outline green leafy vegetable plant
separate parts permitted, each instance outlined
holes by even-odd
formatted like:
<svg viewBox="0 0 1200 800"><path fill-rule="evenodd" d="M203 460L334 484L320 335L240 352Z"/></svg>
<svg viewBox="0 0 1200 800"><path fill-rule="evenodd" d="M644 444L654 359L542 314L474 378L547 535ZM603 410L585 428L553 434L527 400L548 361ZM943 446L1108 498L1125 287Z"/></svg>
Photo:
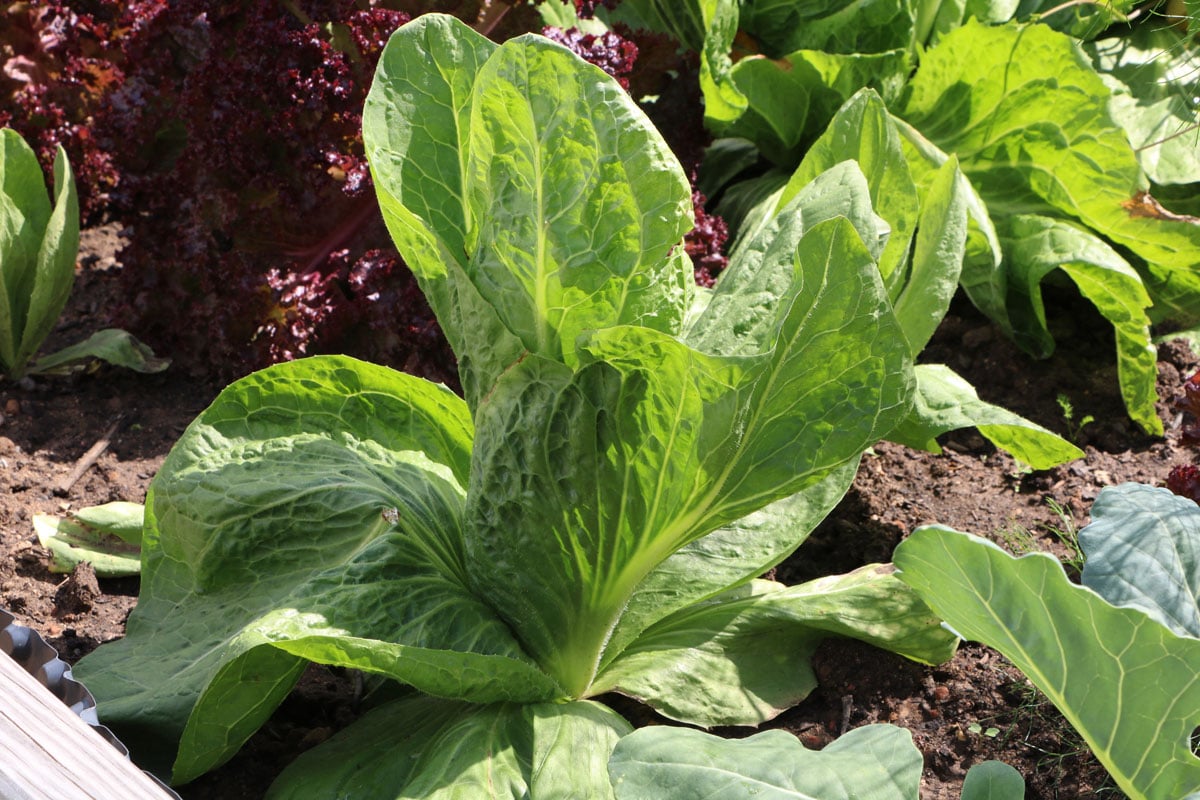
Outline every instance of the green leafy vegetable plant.
<svg viewBox="0 0 1200 800"><path fill-rule="evenodd" d="M140 546L144 521L144 507L137 503L118 501L77 510L65 518L42 514L33 515L33 527L41 545L49 550L52 556L51 571L63 573L70 572L80 563L89 562L99 577L117 577L135 575L140 572Z"/></svg>
<svg viewBox="0 0 1200 800"><path fill-rule="evenodd" d="M123 330L100 331L90 339L45 358L30 366L29 362L53 328L69 296L74 280L79 241L79 208L73 174L65 153L60 146L55 157L53 205L46 193L42 171L35 154L18 133L9 128L0 129L0 371L13 380L32 372L58 371L82 360L99 358L145 373L165 369L169 362L154 358L150 350Z"/></svg>
<svg viewBox="0 0 1200 800"><path fill-rule="evenodd" d="M894 558L901 580L910 585L964 638L982 642L1003 653L1054 703L1108 770L1121 790L1135 800L1162 800L1200 797L1200 759L1193 750L1193 733L1200 719L1200 646L1197 597L1200 593L1196 554L1200 544L1200 509L1191 501L1152 487L1129 484L1103 489L1093 508L1093 522L1078 534L1086 558L1082 586L1071 584L1058 561L1040 552L1014 559L986 540L942 528L921 528L898 547Z"/></svg>
<svg viewBox="0 0 1200 800"><path fill-rule="evenodd" d="M123 640L100 647L75 668L140 761L181 784L229 759L281 701L308 661L358 669L408 688L296 762L275 782L271 797L612 797L607 759L630 724L592 698L615 691L637 698L669 717L699 725L760 723L801 700L816 684L808 656L826 635L850 635L928 663L949 658L956 641L884 564L791 587L755 578L792 552L848 488L862 452L907 416L916 389L911 354L879 272L877 231L817 190L834 186L837 172L796 195L733 260L715 293L697 293L680 242L691 224L689 183L656 131L614 79L539 36L524 36L498 46L448 16L426 15L396 31L383 54L364 115L364 137L384 218L458 355L465 400L430 382L341 356L280 364L231 384L185 432L149 489L142 546L142 591Z"/></svg>

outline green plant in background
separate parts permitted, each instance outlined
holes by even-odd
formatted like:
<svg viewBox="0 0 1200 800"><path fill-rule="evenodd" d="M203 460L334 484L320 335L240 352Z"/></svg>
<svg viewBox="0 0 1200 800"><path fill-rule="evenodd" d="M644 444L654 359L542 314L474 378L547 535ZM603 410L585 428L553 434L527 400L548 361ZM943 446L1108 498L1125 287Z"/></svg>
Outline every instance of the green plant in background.
<svg viewBox="0 0 1200 800"><path fill-rule="evenodd" d="M756 578L795 550L849 487L862 452L907 416L916 390L912 356L876 261L883 243L851 169L824 171L764 225L732 262L715 293L696 292L681 240L692 224L689 183L658 133L614 79L539 36L524 36L497 46L450 17L430 14L398 30L385 49L364 114L364 139L385 221L458 355L465 400L425 380L339 356L278 365L230 385L181 437L149 489L143 538L141 594L123 640L102 646L75 667L137 759L180 784L229 759L281 701L309 661L359 669L408 688L290 766L272 788L271 797L612 797L608 757L630 725L592 697L619 691L692 725L758 724L801 700L816 684L809 657L822 637L846 634L928 663L948 659L956 641L883 564L790 587Z"/></svg>
<svg viewBox="0 0 1200 800"><path fill-rule="evenodd" d="M1093 522L1078 533L1085 560L1081 586L1071 584L1058 561L1042 553L1013 558L988 541L944 528L921 528L898 547L894 558L901 580L910 585L961 635L999 650L1041 690L1078 732L1124 793L1135 800L1171 800L1200 797L1200 759L1193 750L1192 736L1200 717L1200 510L1194 502L1152 486L1126 484L1101 491L1092 509Z"/></svg>
<svg viewBox="0 0 1200 800"><path fill-rule="evenodd" d="M45 358L30 366L29 362L54 327L69 296L74 280L79 241L79 210L73 174L65 153L60 146L55 157L53 205L46 192L42 170L32 150L16 131L0 128L0 371L10 379L19 379L28 372L47 372L65 369L79 361L96 358L147 373L165 369L169 362L154 357L150 350L123 330L103 330L85 341Z"/></svg>

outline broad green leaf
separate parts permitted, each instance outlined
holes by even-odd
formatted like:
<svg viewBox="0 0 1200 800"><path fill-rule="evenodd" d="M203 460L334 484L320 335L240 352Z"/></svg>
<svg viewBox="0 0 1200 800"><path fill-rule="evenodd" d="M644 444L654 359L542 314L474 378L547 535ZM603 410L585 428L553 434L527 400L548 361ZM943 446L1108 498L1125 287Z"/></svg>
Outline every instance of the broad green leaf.
<svg viewBox="0 0 1200 800"><path fill-rule="evenodd" d="M471 443L471 424L465 404L448 390L394 371L342 357L322 357L278 365L233 383L186 431L150 487L143 543L142 592L123 639L97 651L77 664L77 673L99 700L99 713L129 743L174 760L173 779L182 782L226 760L267 716L297 678L304 658L390 676L430 693L479 701L551 699L562 692L527 658L502 622L466 589L460 529Z"/></svg>
<svg viewBox="0 0 1200 800"><path fill-rule="evenodd" d="M33 527L40 543L52 552L51 571L64 573L71 572L80 562L89 562L99 577L119 577L139 574L140 568L140 545L144 514L144 507L139 503L115 502L100 506L82 509L64 518L42 514L33 515Z"/></svg>
<svg viewBox="0 0 1200 800"><path fill-rule="evenodd" d="M890 225L890 234L879 260L879 269L894 301L907 275L902 268L909 258L909 252L918 221L920 206L917 190L909 171L899 134L882 100L874 90L864 89L855 94L838 111L825 131L809 150L785 187L779 199L781 208L821 173L841 162L849 160L857 162L870 188L871 208Z"/></svg>
<svg viewBox="0 0 1200 800"><path fill-rule="evenodd" d="M891 725L868 725L848 732L820 751L807 750L793 735L775 729L734 741L690 729L661 726L644 727L619 740L608 765L617 800L678 797L701 798L758 798L766 800L916 800L923 760L908 731Z"/></svg>
<svg viewBox="0 0 1200 800"><path fill-rule="evenodd" d="M1080 39L1091 39L1107 31L1115 23L1128 21L1127 15L1135 6L1135 0L1106 0L1102 2L1079 3L1068 5L1056 0L1021 0L1016 15L1021 21L1036 21Z"/></svg>
<svg viewBox="0 0 1200 800"><path fill-rule="evenodd" d="M942 452L935 437L953 430L976 427L982 435L1033 469L1046 469L1084 456L1081 450L1048 430L1008 410L980 400L974 388L960 376L944 365L923 364L916 366L917 392L912 413L887 436L892 441L936 453Z"/></svg>
<svg viewBox="0 0 1200 800"><path fill-rule="evenodd" d="M20 346L36 274L38 255L52 211L41 168L33 151L15 130L3 127L0 131L0 365L6 372L17 369L17 352Z"/></svg>
<svg viewBox="0 0 1200 800"><path fill-rule="evenodd" d="M1065 715L1120 787L1132 800L1176 800L1200 792L1200 759L1192 752L1191 736L1200 719L1200 640L1179 637L1138 609L1113 607L1091 590L1071 584L1056 559L1040 552L1015 559L987 540L940 528L920 528L899 545L894 556L900 579L912 586L932 609L965 638L992 646L1017 666Z"/></svg>
<svg viewBox="0 0 1200 800"><path fill-rule="evenodd" d="M1025 782L1019 772L1009 765L999 761L988 761L972 766L968 771L962 787L961 800L1023 800L1025 796Z"/></svg>
<svg viewBox="0 0 1200 800"><path fill-rule="evenodd" d="M1172 216L1144 193L1148 186L1124 130L1114 122L1108 107L1109 91L1075 41L1042 25L988 27L973 22L953 32L925 54L900 115L943 150L957 154L962 168L983 196L994 219L1013 213L1073 218L1132 252L1146 262L1145 280L1156 305L1156 316L1175 315L1182 323L1200 317L1200 280L1193 269L1200 249L1200 224Z"/></svg>
<svg viewBox="0 0 1200 800"><path fill-rule="evenodd" d="M320 746L302 755L277 778L267 796L268 800L316 800L352 796L360 800L414 798L433 800L505 800L526 797L541 799L613 798L606 763L619 738L632 729L625 721L604 706L585 701L565 704L503 705L479 707L417 695L376 708Z"/></svg>
<svg viewBox="0 0 1200 800"><path fill-rule="evenodd" d="M638 586L628 603L606 649L604 666L623 651L626 645L650 625L668 615L761 575L794 552L843 497L856 475L859 459L855 458L834 470L818 483L797 494L772 503L684 546L655 568Z"/></svg>
<svg viewBox="0 0 1200 800"><path fill-rule="evenodd" d="M907 50L896 50L875 54L836 54L813 50L797 50L777 60L762 58L743 58L732 68L731 80L746 98L747 106L743 114L721 127L721 135L749 139L771 162L790 169L800 161L805 148L819 136L842 104L864 86L874 86L889 97L896 97L911 67Z"/></svg>
<svg viewBox="0 0 1200 800"><path fill-rule="evenodd" d="M28 370L34 374L66 371L87 361L98 359L114 365L145 373L153 373L165 370L170 364L170 360L157 357L149 347L124 330L116 329L106 329L93 334L86 340L41 357Z"/></svg>
<svg viewBox="0 0 1200 800"><path fill-rule="evenodd" d="M1079 532L1079 542L1086 558L1082 578L1083 583L1114 605L1137 607L1179 635L1200 638L1200 508L1192 501L1160 488L1130 483L1103 489L1092 506L1092 522Z"/></svg>
<svg viewBox="0 0 1200 800"><path fill-rule="evenodd" d="M1114 327L1116 334L1118 372L1122 395L1130 415L1149 434L1162 435L1162 424L1155 409L1157 372L1156 349L1151 340L1146 310L1152 302L1139 275L1118 253L1089 231L1069 222L1034 215L1016 215L1004 219L999 226L1002 243L1008 256L1012 280L1009 310L1018 344L1039 355L1048 355L1053 348L1040 288L1043 278L1056 269L1061 269Z"/></svg>
<svg viewBox="0 0 1200 800"><path fill-rule="evenodd" d="M763 45L765 52L777 56L803 49L820 50L835 53L876 53L910 48L915 20L911 4L905 0L821 0L817 2L798 3L793 0L747 0L741 9L741 27Z"/></svg>
<svg viewBox="0 0 1200 800"><path fill-rule="evenodd" d="M523 352L522 342L503 326L494 309L466 275L467 233L472 224L466 202L466 163L469 149L471 100L477 71L498 46L460 23L442 15L425 14L396 31L382 53L363 112L363 139L380 207L392 239L412 271L457 356L460 377L468 403L473 408L494 382L497 375Z"/></svg>
<svg viewBox="0 0 1200 800"><path fill-rule="evenodd" d="M939 627L939 621L909 589L891 575L891 565L870 565L843 576L832 576L792 587L762 580L682 610L648 629L597 678L594 692L615 690L636 698L666 716L703 727L718 725L758 725L802 701L817 684L809 661L817 643L831 635L850 636L927 663L941 663L953 656L958 638Z"/></svg>
<svg viewBox="0 0 1200 800"><path fill-rule="evenodd" d="M55 205L43 235L36 261L32 285L16 290L30 293L19 302L27 302L28 312L23 321L20 317L14 318L14 330L21 330L20 342L12 369L15 374L20 374L27 363L53 329L68 298L75 279L75 265L79 244L79 208L73 173L64 151L60 146L57 151L54 168L55 182Z"/></svg>
<svg viewBox="0 0 1200 800"><path fill-rule="evenodd" d="M631 323L668 332L677 332L690 302L691 272L667 256L693 225L689 184L673 154L641 110L615 80L560 46L530 35L509 41L491 56L477 74L471 111L466 202L473 224L468 233L468 274L502 319L532 353L574 364L575 339L584 330Z"/></svg>
<svg viewBox="0 0 1200 800"><path fill-rule="evenodd" d="M755 510L813 485L886 433L907 411L911 381L905 344L889 308L873 262L848 220L836 219L815 226L797 245L788 300L772 311L773 322L748 337L740 354L705 355L657 331L632 327L600 330L580 346L585 365L579 372L530 356L510 371L478 413L467 531L468 562L477 594L488 597L539 663L575 697L587 690L620 614L642 578L680 547ZM515 585L506 575L531 571L544 577L535 585Z"/></svg>
<svg viewBox="0 0 1200 800"><path fill-rule="evenodd" d="M1140 26L1128 34L1096 41L1084 47L1112 92L1109 106L1114 119L1127 133L1141 166L1155 184L1187 184L1200 181L1200 134L1193 100L1200 85L1200 58L1183 33L1170 26Z"/></svg>

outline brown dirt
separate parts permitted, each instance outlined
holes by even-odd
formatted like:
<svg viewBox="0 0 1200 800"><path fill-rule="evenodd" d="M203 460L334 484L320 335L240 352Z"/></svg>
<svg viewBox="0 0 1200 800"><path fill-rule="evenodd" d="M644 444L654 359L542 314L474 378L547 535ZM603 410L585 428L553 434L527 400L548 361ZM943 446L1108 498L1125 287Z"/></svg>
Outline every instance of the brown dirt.
<svg viewBox="0 0 1200 800"><path fill-rule="evenodd" d="M1028 474L969 430L944 437L945 453L937 456L882 442L867 456L851 491L805 546L777 570L779 579L794 582L888 559L895 545L918 525L936 522L989 537L1016 553L1038 548L1068 559L1072 553L1058 533L1086 525L1091 502L1102 487L1130 480L1162 485L1171 466L1192 459L1179 442L1179 418L1167 401L1159 404L1168 431L1164 440L1145 436L1126 418L1117 389L1111 329L1087 304L1067 294L1049 299L1060 354L1039 363L1021 354L966 302L957 302L923 357L950 365L974 383L983 398L1018 411L1086 447L1086 459L1045 472ZM0 384L0 605L46 637L69 662L123 633L124 620L136 601L137 579L99 579L97 590L84 574L64 586L67 576L53 574L31 530L32 514L62 512L115 500L142 501L150 479L185 426L214 397L219 387L174 371L146 376L104 367L69 377ZM965 770L979 761L1000 758L1026 776L1029 800L1088 797L1115 791L1104 771L1053 707L1003 657L979 645L965 645L950 663L926 668L853 642L828 641L815 660L822 687L772 725L791 729L809 746L821 746L852 727L888 720L911 730L926 759L922 796L928 800L957 799ZM355 718L353 675L312 666L300 686L238 756L223 768L179 790L183 798L259 798L283 764ZM115 232L88 232L78 284L50 348L80 340L101 324L115 288ZM1171 400L1197 361L1185 347L1171 344L1160 351L1160 397ZM97 463L65 495L55 490L79 457L120 417L119 431ZM1076 415L1068 421L1055 398L1068 396ZM1096 418L1081 431L1074 429L1087 414ZM624 703L622 712L640 714Z"/></svg>

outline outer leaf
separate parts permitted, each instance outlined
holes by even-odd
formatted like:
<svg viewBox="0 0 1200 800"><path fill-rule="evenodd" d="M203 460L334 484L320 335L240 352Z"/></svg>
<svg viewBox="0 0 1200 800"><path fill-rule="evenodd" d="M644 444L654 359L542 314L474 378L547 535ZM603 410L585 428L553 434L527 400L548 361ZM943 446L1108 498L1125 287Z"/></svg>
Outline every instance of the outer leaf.
<svg viewBox="0 0 1200 800"><path fill-rule="evenodd" d="M505 43L479 70L473 94L466 200L470 218L468 275L528 351L573 364L576 336L585 330L627 323L675 333L690 303L691 270L678 270L679 262L666 257L692 226L690 192L686 176L661 136L621 86L604 72L542 37L528 36Z"/></svg>
<svg viewBox="0 0 1200 800"><path fill-rule="evenodd" d="M99 577L115 577L137 575L140 571L140 538L144 508L140 504L126 503L113 503L106 505L123 507L117 512L125 518L117 519L117 527L89 523L80 516L86 511L107 510L103 506L96 509L84 509L69 518L59 518L51 515L37 514L33 515L33 526L41 545L51 551L52 558L51 571L63 573L70 572L80 563L89 562ZM131 530L136 519L136 538Z"/></svg>
<svg viewBox="0 0 1200 800"><path fill-rule="evenodd" d="M1002 241L1008 254L1014 289L1020 289L1010 303L1010 316L1016 327L1017 341L1029 350L1047 355L1054 347L1048 331L1040 287L1043 278L1056 269L1062 269L1116 330L1118 373L1123 397L1130 416L1152 435L1162 435L1162 424L1155 410L1157 373L1156 350L1151 339L1146 309L1152 304L1140 277L1119 254L1093 234L1071 223L1039 216L1017 215L1006 219L1001 226Z"/></svg>
<svg viewBox="0 0 1200 800"><path fill-rule="evenodd" d="M79 363L95 359L143 373L155 373L165 370L171 363L169 359L156 357L149 347L124 330L116 329L106 329L92 334L87 340L67 347L39 359L29 368L32 373L44 373L68 370Z"/></svg>
<svg viewBox="0 0 1200 800"><path fill-rule="evenodd" d="M36 273L38 254L52 211L41 168L33 151L14 129L0 129L0 366L7 372L18 370L17 352L20 347Z"/></svg>
<svg viewBox="0 0 1200 800"><path fill-rule="evenodd" d="M21 335L12 372L18 375L54 327L70 293L75 277L74 268L79 245L79 205L73 175L64 150L60 146L57 151L54 168L55 180L55 206L45 229L36 260L36 272L27 298L28 314L22 322ZM14 319L14 323L21 323L20 317Z"/></svg>
<svg viewBox="0 0 1200 800"><path fill-rule="evenodd" d="M300 757L280 775L271 788L267 800L321 800L352 795L358 800L390 800L402 798L428 798L432 800L533 797L539 800L582 797L602 799L613 797L606 770L607 760L619 737L631 730L627 723L607 708L590 702L478 707L416 695L375 709L322 745Z"/></svg>
<svg viewBox="0 0 1200 800"><path fill-rule="evenodd" d="M935 437L952 430L974 427L997 446L1008 451L1017 459L1035 469L1046 469L1082 457L1083 451L1042 427L1008 410L981 401L971 385L945 365L926 365L915 366L918 390L913 410L907 419L887 436L890 440L934 453L942 452Z"/></svg>
<svg viewBox="0 0 1200 800"><path fill-rule="evenodd" d="M1025 781L1017 770L1007 764L997 761L988 761L972 766L968 771L963 784L961 800L1022 800L1025 796Z"/></svg>
<svg viewBox="0 0 1200 800"><path fill-rule="evenodd" d="M940 663L952 657L958 638L939 627L939 621L907 587L891 576L890 565L870 565L843 576L835 576L792 587L761 580L675 614L647 630L598 677L594 691L615 690L633 696L668 717L704 727L715 725L758 725L802 701L817 684L809 659L818 643L831 634L857 638L927 663Z"/></svg>
<svg viewBox="0 0 1200 800"><path fill-rule="evenodd" d="M479 413L467 541L473 580L479 594L490 598L538 661L575 697L586 691L619 616L639 582L674 551L721 526L817 482L878 439L905 413L910 389L906 347L889 311L876 268L848 221L839 218L817 226L799 242L789 300L775 310L774 323L748 335L745 355L709 356L648 328L616 328L598 332L580 348L589 363L578 372L531 357L515 367ZM516 586L505 577L511 571L542 574L539 584Z"/></svg>
<svg viewBox="0 0 1200 800"><path fill-rule="evenodd" d="M1123 791L1135 800L1174 800L1200 792L1200 759L1192 753L1190 738L1200 718L1200 640L1179 637L1137 609L1112 607L1091 590L1070 584L1058 561L1040 552L1015 559L985 540L945 529L922 528L899 545L894 557L901 576L946 622L966 638L992 646L1012 661L1059 709L1074 726Z"/></svg>
<svg viewBox="0 0 1200 800"><path fill-rule="evenodd" d="M1112 120L1107 104L1109 91L1073 40L1042 25L991 27L972 22L948 35L926 54L910 86L911 93L901 115L943 149L958 154L962 168L988 202L991 215L1026 213L1072 217L1145 259L1152 297L1182 321L1200 317L1200 281L1193 270L1200 247L1200 225L1165 214L1141 193L1147 186L1124 131Z"/></svg>
<svg viewBox="0 0 1200 800"><path fill-rule="evenodd" d="M631 597L606 649L606 661L619 654L650 625L672 613L759 576L794 552L848 491L857 471L859 459L855 458L831 472L828 477L799 493L775 502L690 543L674 553L645 578Z"/></svg>
<svg viewBox="0 0 1200 800"><path fill-rule="evenodd" d="M879 260L879 268L894 301L905 276L902 266L907 260L918 219L920 205L916 187L910 175L898 132L880 96L869 88L860 91L844 104L822 135L810 149L784 189L779 201L781 208L821 173L840 162L849 160L856 161L865 176L870 189L871 207L890 225L891 231Z"/></svg>
<svg viewBox="0 0 1200 800"><path fill-rule="evenodd" d="M182 738L173 779L186 781L228 758L286 694L306 658L387 675L432 693L480 701L550 699L561 692L530 662L492 611L466 590L459 529L472 429L465 404L447 390L390 370L337 356L281 364L232 384L184 434L151 486L143 545L143 591L124 640L99 648L75 668L100 702L100 715L120 728L126 743L175 758L164 744ZM128 659L135 658L142 668L131 673Z"/></svg>
<svg viewBox="0 0 1200 800"><path fill-rule="evenodd" d="M850 731L820 751L809 751L793 736L782 731L768 731L740 740L724 739L695 730L662 726L645 727L623 738L615 748L609 767L617 800L674 797L754 797L770 800L912 800L918 795L922 758L908 731L889 725L870 725Z"/></svg>
<svg viewBox="0 0 1200 800"><path fill-rule="evenodd" d="M1180 635L1200 638L1200 510L1193 501L1176 495L1165 489L1130 483L1103 489L1093 505L1091 523L1080 531L1079 541L1086 557L1082 578L1084 584L1115 605L1138 608Z"/></svg>

